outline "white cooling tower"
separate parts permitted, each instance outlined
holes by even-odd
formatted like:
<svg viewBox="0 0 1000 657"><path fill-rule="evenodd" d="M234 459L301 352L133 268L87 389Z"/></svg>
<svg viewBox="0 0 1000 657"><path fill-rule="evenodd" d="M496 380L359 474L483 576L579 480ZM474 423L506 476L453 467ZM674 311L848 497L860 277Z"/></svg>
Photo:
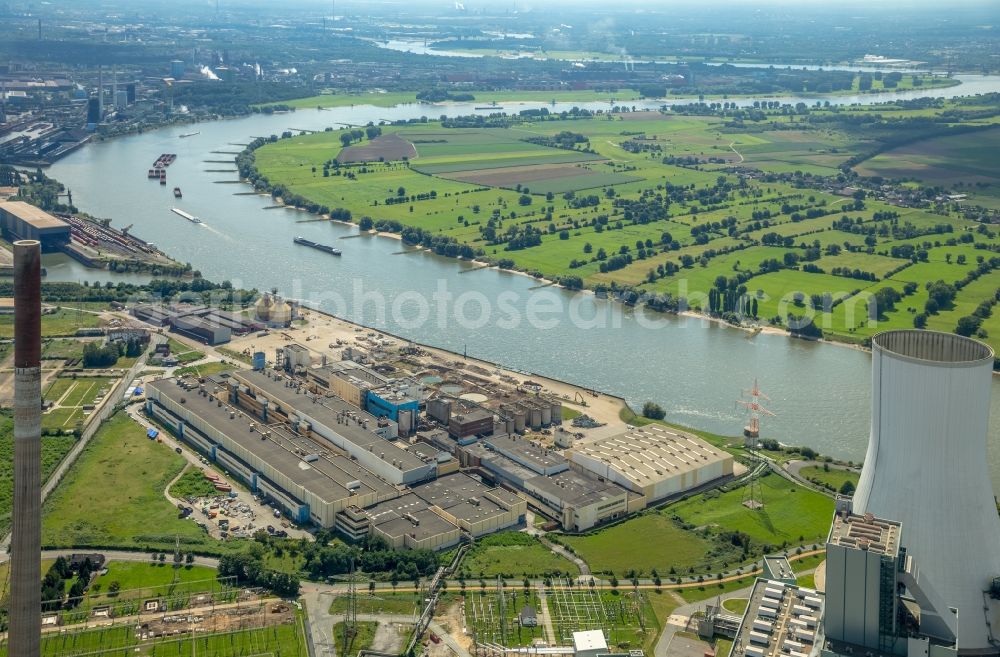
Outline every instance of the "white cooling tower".
<svg viewBox="0 0 1000 657"><path fill-rule="evenodd" d="M996 654L989 627L992 623L1000 640L1000 625L995 624L996 605L987 605L985 593L994 577L1000 576L1000 523L987 466L986 446L994 350L979 342L952 334L913 330L880 332L872 340L872 408L870 441L854 502L855 513L867 512L903 523L902 544L913 557L925 578L947 605L958 609L958 644L960 652Z"/></svg>

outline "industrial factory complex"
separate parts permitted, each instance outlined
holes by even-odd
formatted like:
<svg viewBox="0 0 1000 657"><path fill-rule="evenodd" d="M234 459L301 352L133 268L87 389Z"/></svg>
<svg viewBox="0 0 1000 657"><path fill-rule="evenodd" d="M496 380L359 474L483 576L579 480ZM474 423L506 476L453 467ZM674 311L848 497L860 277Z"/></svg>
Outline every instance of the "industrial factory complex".
<svg viewBox="0 0 1000 657"><path fill-rule="evenodd" d="M733 456L686 432L656 425L580 432L563 424L563 400L530 381L497 383L501 375L471 364L426 358L414 344L397 344L371 333L350 343L338 339L340 361L293 342L276 349L271 362L258 352L253 368L206 377L164 379L148 385L146 412L235 478L239 478L297 522L334 528L351 540L376 535L395 548L443 549L506 528L523 525L529 507L566 531L579 533L659 503L733 478ZM741 616L713 606L697 623L700 635L732 638L730 657L942 657L997 654L1000 643L992 628L1000 626L1000 524L984 462L993 351L978 342L953 335L922 331L892 331L874 338L872 435L858 490L853 498L838 497L827 540L823 591L803 587L785 557L768 557Z"/></svg>
<svg viewBox="0 0 1000 657"><path fill-rule="evenodd" d="M476 377L402 376L377 363L370 352L345 346L340 356L369 361L314 359L308 347L291 342L276 350L269 366L262 352L254 355L254 368L197 379L190 377L159 380L147 386L147 413L224 470L270 500L294 521L336 529L354 540L373 533L396 547L444 549L461 541L522 523L529 504L567 531L583 531L706 484L726 480L733 472L733 456L683 432L638 428L590 444L562 427L562 400L541 394L537 387L501 386ZM136 307L132 313L148 322L167 325L199 312L197 308ZM471 380L480 381L475 393L452 394L468 388ZM409 358L416 358L413 346L403 346Z"/></svg>

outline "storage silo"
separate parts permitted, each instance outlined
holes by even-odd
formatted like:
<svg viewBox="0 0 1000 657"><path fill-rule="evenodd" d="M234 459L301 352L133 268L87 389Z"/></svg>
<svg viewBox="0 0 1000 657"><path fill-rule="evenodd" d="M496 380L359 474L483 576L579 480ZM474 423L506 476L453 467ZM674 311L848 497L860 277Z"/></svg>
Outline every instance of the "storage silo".
<svg viewBox="0 0 1000 657"><path fill-rule="evenodd" d="M519 407L513 412L515 431L518 433L524 433L526 429L526 424L527 418L525 410L521 407Z"/></svg>
<svg viewBox="0 0 1000 657"><path fill-rule="evenodd" d="M562 424L562 405L560 401L554 400L550 400L550 404L551 408L550 412L551 418L552 423L557 424Z"/></svg>
<svg viewBox="0 0 1000 657"><path fill-rule="evenodd" d="M546 427L550 425L552 421L551 406L547 404L540 404L541 421L541 425Z"/></svg>
<svg viewBox="0 0 1000 657"><path fill-rule="evenodd" d="M945 604L958 610L958 651L996 655L987 619L997 613L996 603L983 595L1000 572L1000 525L987 465L986 441L990 404L994 350L980 342L952 334L915 330L881 332L872 339L872 405L870 441L854 501L854 510L901 522L903 529L902 544L919 565L922 577L936 590Z"/></svg>
<svg viewBox="0 0 1000 657"><path fill-rule="evenodd" d="M529 426L536 431L542 427L542 415L541 410L537 405L533 405L528 408Z"/></svg>

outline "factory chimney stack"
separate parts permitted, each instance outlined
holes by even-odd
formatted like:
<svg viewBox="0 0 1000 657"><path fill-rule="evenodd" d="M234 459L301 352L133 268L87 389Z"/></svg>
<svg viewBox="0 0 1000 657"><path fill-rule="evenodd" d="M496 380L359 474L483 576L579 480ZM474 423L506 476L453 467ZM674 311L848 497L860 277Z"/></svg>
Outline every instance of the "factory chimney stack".
<svg viewBox="0 0 1000 657"><path fill-rule="evenodd" d="M40 244L37 240L14 241L15 359L14 474L9 641L9 654L21 657L38 657L40 653L41 623L41 518L40 436L41 404L40 355L41 351Z"/></svg>

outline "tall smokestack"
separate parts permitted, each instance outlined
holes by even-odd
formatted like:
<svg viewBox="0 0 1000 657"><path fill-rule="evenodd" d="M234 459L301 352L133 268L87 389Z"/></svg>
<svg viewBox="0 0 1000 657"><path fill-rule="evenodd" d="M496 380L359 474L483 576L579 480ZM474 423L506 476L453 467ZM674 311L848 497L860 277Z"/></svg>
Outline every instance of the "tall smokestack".
<svg viewBox="0 0 1000 657"><path fill-rule="evenodd" d="M41 392L40 373L41 332L40 269L40 242L33 240L14 241L15 365L14 478L9 646L9 654L21 657L39 657L41 632L41 531L40 518L41 496L40 457Z"/></svg>

